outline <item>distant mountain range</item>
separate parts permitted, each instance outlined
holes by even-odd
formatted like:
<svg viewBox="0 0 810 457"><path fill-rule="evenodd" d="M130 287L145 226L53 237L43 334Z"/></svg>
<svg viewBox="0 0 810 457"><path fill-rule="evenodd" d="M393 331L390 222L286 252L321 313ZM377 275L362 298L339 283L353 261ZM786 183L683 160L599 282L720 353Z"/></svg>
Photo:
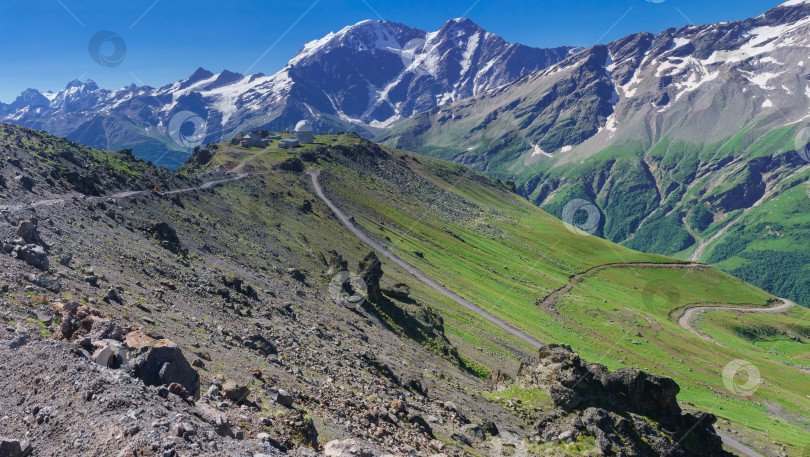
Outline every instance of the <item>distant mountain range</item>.
<svg viewBox="0 0 810 457"><path fill-rule="evenodd" d="M101 89L92 81L73 81L56 94L27 89L12 104L0 104L0 120L44 130L90 146L108 149L133 148L136 155L173 169L183 163L190 152L188 136L199 142L221 141L243 131L254 128L286 129L302 118L310 119L318 131L354 130L369 137L414 114L498 87L567 58L571 48L539 49L508 43L500 37L487 32L468 19L453 19L436 32L429 32L386 21L364 21L306 44L281 71L273 75L243 75L226 71L215 74L200 68L187 79L158 88L131 85L117 90ZM197 125L187 122L181 135L177 133L178 127L171 122L174 117L181 124L191 116L196 116Z"/></svg>
<svg viewBox="0 0 810 457"><path fill-rule="evenodd" d="M388 144L463 163L497 178L514 180L522 194L559 217L574 219L575 213L565 214L567 205L576 199L590 204L590 232L635 249L707 261L772 292L810 305L810 282L807 278L810 201L806 183L810 174L810 128L810 2L791 0L753 19L664 30L660 34L638 33L609 43L588 48L559 63L491 91L414 116L378 138Z"/></svg>

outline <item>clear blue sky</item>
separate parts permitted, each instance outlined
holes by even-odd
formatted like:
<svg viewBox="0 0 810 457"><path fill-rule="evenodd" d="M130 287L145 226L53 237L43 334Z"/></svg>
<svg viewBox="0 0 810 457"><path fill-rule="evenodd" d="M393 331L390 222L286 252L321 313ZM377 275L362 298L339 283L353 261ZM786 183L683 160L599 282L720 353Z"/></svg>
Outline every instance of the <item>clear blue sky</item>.
<svg viewBox="0 0 810 457"><path fill-rule="evenodd" d="M201 0L130 0L126 1L68 0L0 0L0 101L9 102L27 87L57 91L72 79L92 79L103 87L114 89L133 83L159 86L185 78L200 66L215 72L227 69L232 71L271 74L279 70L305 42L365 19L385 19L432 31L437 29L450 18L467 16L486 29L511 41L539 47L566 45L586 46L615 39L639 31L657 32L672 27L753 17L782 2L775 0L431 0L319 0L312 9L313 1L222 0L214 2ZM123 62L117 67L105 67L94 62L88 51L89 39L102 30L113 31L126 41L127 49Z"/></svg>

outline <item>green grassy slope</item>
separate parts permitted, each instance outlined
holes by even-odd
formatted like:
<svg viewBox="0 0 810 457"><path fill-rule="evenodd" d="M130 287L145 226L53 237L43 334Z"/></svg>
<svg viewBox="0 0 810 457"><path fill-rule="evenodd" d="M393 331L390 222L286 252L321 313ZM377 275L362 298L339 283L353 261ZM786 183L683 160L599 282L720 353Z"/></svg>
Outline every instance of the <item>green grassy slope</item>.
<svg viewBox="0 0 810 457"><path fill-rule="evenodd" d="M461 149L453 144L466 144L462 120L448 126L435 126L423 132L409 124L396 127L384 135L390 143L409 144L414 150L440 158L462 162L495 178L515 181L521 194L556 216L561 217L566 204L574 199L584 199L598 206L601 219L595 234L633 249L690 259L702 245L696 257L773 293L810 307L810 289L807 278L810 261L810 247L804 242L810 235L810 198L808 194L809 164L794 150L801 147L800 123L766 131L754 124L720 142L708 144L671 140L667 135L651 141L618 141L588 155L557 152L553 158L532 155L530 146L519 138L503 138L503 144L482 144L483 151Z"/></svg>
<svg viewBox="0 0 810 457"><path fill-rule="evenodd" d="M613 367L630 366L673 377L682 387L681 400L720 416L719 426L739 432L739 439L771 452L774 440L785 444L788 455L797 455L810 441L807 435L810 385L802 381L808 375L787 364L808 366L806 343L794 341L775 357L736 334L749 334L716 319L725 314L743 321L736 327L755 328L760 315L708 312L696 323L702 331L722 334L723 347L683 330L676 321L686 306L705 303L755 307L768 306L773 296L714 268L684 269L683 260L641 253L594 236L582 236L524 198L510 192L507 186L454 164L391 149L381 149L351 136L320 136L315 144L290 152L271 148L265 151L223 147L208 166L236 167L240 161L251 158L242 171L262 174L267 189L252 196L234 195L234 208L249 218L261 215L271 225L278 217L278 202L311 200L317 224L310 218L284 221L285 232L267 243L287 244L298 257L315 259L315 253L334 248L349 258L359 258L367 249L339 224L314 194L306 175L281 174L272 168L293 156L302 157L304 167L322 169L320 181L327 195L366 232L397 254L453 291L543 341L568 343L586 359ZM429 304L442 314L448 337L471 367L516 369L518 359L531 351L526 346L484 320L417 282L413 277L384 259L385 280L410 283L415 299ZM750 361L761 371L764 382L752 397L729 392L721 377L725 365L738 358ZM548 309L537 305L547 296L568 284L571 277L603 265L641 262L655 265L596 269L579 280ZM773 325L787 328L810 316L806 309L794 309L787 315L766 315Z"/></svg>

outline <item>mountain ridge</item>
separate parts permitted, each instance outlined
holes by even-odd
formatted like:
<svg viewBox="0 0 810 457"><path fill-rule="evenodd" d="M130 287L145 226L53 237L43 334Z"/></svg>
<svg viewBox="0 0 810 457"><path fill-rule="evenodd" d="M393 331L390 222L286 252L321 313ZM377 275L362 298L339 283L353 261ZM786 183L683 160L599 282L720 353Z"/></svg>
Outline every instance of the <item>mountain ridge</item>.
<svg viewBox="0 0 810 457"><path fill-rule="evenodd" d="M473 95L510 81L557 61L566 55L570 48L538 49L507 42L498 36L487 32L468 19L453 19L433 33L392 22L366 20L306 43L282 70L270 76L262 74L244 75L226 70L216 74L200 67L186 79L158 87L132 85L115 90L100 89L93 80L69 82L63 90L47 95L33 89L26 90L11 104L0 104L0 119L35 128L40 128L88 145L108 149L131 147L138 156L174 168L181 165L191 150L174 138L168 127L173 116L190 113L204 121L205 130L200 143L220 142L246 130L266 128L277 130L287 129L301 119L310 119L320 132L355 130L368 137L411 115L449 101Z"/></svg>

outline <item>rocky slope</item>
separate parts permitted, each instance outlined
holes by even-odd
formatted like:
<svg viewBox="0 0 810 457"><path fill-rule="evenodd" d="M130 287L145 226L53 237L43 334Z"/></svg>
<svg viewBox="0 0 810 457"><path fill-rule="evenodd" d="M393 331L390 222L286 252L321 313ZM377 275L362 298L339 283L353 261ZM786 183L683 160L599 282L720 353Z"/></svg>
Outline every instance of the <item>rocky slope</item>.
<svg viewBox="0 0 810 457"><path fill-rule="evenodd" d="M281 71L271 76L260 74L244 75L226 71L216 74L200 68L187 79L158 88L130 86L114 90L101 89L92 81L73 81L56 94L28 89L10 104L0 104L0 120L44 130L90 146L108 149L131 147L137 156L171 168L181 165L194 145L215 141L225 141L235 134L253 128L287 129L303 118L310 119L318 132L356 130L368 136L413 114L494 88L560 61L567 55L569 48L540 49L509 43L466 19L453 19L436 32L429 32L386 21L364 21L306 44Z"/></svg>
<svg viewBox="0 0 810 457"><path fill-rule="evenodd" d="M716 435L712 426L717 420L713 415L704 413L697 414L683 413L676 399L680 387L671 379L625 368L612 372L599 363L586 363L566 345L551 344L539 351L537 363L521 367L515 380L502 373L497 373L489 379L495 390L505 390L515 386L525 389L541 389L549 393L553 409L545 411L522 408L523 413L537 418L532 439L537 442L562 441L573 442L583 436L593 437L600 455L644 456L681 455L708 456L731 456L723 448L721 439Z"/></svg>
<svg viewBox="0 0 810 457"><path fill-rule="evenodd" d="M810 204L804 194L810 160L805 150L810 138L806 130L810 102L806 62L810 62L807 45L810 3L791 0L753 19L664 30L660 34L640 33L587 49L558 64L497 89L418 115L380 136L385 142L462 163L501 179L515 180L521 193L563 219L566 205L577 198L589 202L599 214L599 224L590 232L640 250L712 262L742 278L776 293L809 305L805 278L790 267L787 279L769 274L778 258L790 265L805 265L808 253L795 245L807 235L802 215Z"/></svg>
<svg viewBox="0 0 810 457"><path fill-rule="evenodd" d="M326 147L317 154L284 159L263 172L216 186L200 186L200 182L218 178L232 165L187 165L180 174L165 173L122 152L90 150L40 132L3 123L0 144L5 147L2 190L0 308L4 325L0 332L4 420L0 421L0 443L21 455L27 441L37 455L327 455L462 455L499 449L526 448L543 455L562 455L576 447L599 453L586 433L568 442L529 443L536 423L500 401L493 401L465 351L463 355L446 334L443 320L430 305L431 299L394 264L382 263L347 233L303 183L301 159L354 164L353 169L363 169L376 153L375 168L390 160L389 170L402 166L377 147ZM334 301L328 284L334 273L357 264L358 274L369 288L365 303L348 308ZM70 173L95 173L94 186L77 187ZM511 371L516 359L491 361L491 370ZM515 346L516 358L534 358L525 350ZM21 250L39 253L29 258Z"/></svg>

